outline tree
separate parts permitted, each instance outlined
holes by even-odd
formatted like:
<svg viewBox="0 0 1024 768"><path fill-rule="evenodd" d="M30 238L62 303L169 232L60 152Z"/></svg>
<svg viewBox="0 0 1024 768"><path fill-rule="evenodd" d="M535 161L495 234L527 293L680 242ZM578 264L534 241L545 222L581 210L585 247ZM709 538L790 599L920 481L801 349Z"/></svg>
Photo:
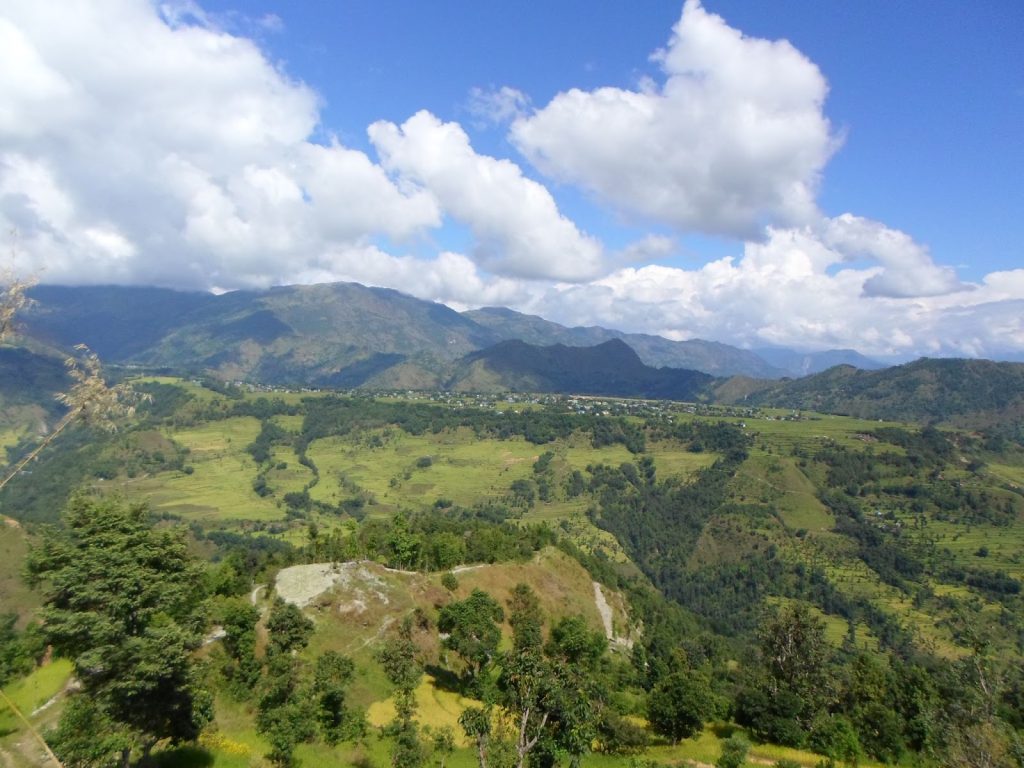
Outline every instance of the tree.
<svg viewBox="0 0 1024 768"><path fill-rule="evenodd" d="M481 671L496 655L501 636L499 622L505 617L500 605L489 594L475 588L468 598L444 606L439 613L438 628L449 636L444 641L445 647L455 651L467 662L468 678L471 683L478 680Z"/></svg>
<svg viewBox="0 0 1024 768"><path fill-rule="evenodd" d="M705 721L714 714L714 698L708 679L696 672L682 671L671 674L658 683L648 696L647 709L649 722L655 732L668 738L674 743L693 735L702 729Z"/></svg>
<svg viewBox="0 0 1024 768"><path fill-rule="evenodd" d="M316 734L316 711L312 699L302 687L297 660L288 654L276 653L268 657L266 673L262 683L257 712L257 730L266 737L272 749L267 756L275 765L288 766L294 763L293 752L298 743L312 740Z"/></svg>
<svg viewBox="0 0 1024 768"><path fill-rule="evenodd" d="M445 764L448 758L454 752L455 746L454 733L450 726L445 726L434 729L429 729L425 726L433 755L437 757L439 764L439 768L445 768Z"/></svg>
<svg viewBox="0 0 1024 768"><path fill-rule="evenodd" d="M385 731L393 738L392 757L392 768L419 768L426 761L426 752L414 719L416 707L415 691L422 676L422 666L417 657L417 649L412 637L412 620L407 617L396 633L388 639L378 656L388 678L397 689L394 695L396 716Z"/></svg>
<svg viewBox="0 0 1024 768"><path fill-rule="evenodd" d="M749 726L757 738L798 747L803 744L815 718L824 711L833 699L832 687L827 665L830 652L822 621L813 615L806 605L797 603L764 620L759 631L759 664L754 667L747 684L739 693L737 717L740 722Z"/></svg>
<svg viewBox="0 0 1024 768"><path fill-rule="evenodd" d="M744 762L750 747L750 743L741 734L734 734L723 742L722 752L715 764L716 768L741 768Z"/></svg>
<svg viewBox="0 0 1024 768"><path fill-rule="evenodd" d="M224 670L236 693L243 697L249 694L258 682L260 674L260 665L255 655L256 641L256 627L259 617L257 609L242 599L234 599L228 605L224 613L222 624L225 634L221 644L231 660Z"/></svg>
<svg viewBox="0 0 1024 768"><path fill-rule="evenodd" d="M354 665L351 659L333 651L328 651L318 657L314 674L313 692L317 701L321 731L325 741L329 744L336 744L351 734L354 718L346 703L346 690L354 675Z"/></svg>
<svg viewBox="0 0 1024 768"><path fill-rule="evenodd" d="M513 631L513 649L500 658L501 673L498 680L499 702L511 718L516 766L520 768L529 760L543 765L552 761L559 752L567 754L575 766L597 736L595 702L598 697L589 668L596 658L587 650L594 648L594 641L588 630L573 617L558 624L545 648L542 635L542 617L537 597L529 586L520 583L514 587L509 601L510 621Z"/></svg>
<svg viewBox="0 0 1024 768"><path fill-rule="evenodd" d="M145 507L79 493L69 502L63 530L51 530L28 554L27 571L30 583L43 586L44 606L41 613L45 638L58 653L71 659L83 689L81 694L92 702L88 717L110 723L119 736L120 761L126 767L137 750L146 756L158 741L168 739L173 743L195 739L211 715L212 698L197 682L190 653L198 646L202 579L179 531L150 527ZM85 717L83 709L70 709L77 717Z"/></svg>
<svg viewBox="0 0 1024 768"><path fill-rule="evenodd" d="M266 625L269 633L268 655L289 653L294 650L300 650L306 646L315 626L302 612L298 607L277 597L274 602L269 614Z"/></svg>

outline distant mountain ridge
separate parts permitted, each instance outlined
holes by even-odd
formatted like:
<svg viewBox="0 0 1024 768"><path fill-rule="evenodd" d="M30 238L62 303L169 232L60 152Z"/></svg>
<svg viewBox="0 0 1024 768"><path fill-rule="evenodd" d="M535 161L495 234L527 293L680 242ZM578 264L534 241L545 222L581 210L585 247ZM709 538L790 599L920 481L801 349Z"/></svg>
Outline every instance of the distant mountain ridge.
<svg viewBox="0 0 1024 768"><path fill-rule="evenodd" d="M648 366L692 369L719 376L742 374L763 379L785 375L750 352L715 342L696 340L679 342L652 335L626 333L599 327L571 328L508 309L490 308L462 313L388 289L371 288L351 282L233 292L221 295L156 288L113 286L38 286L31 291L35 304L25 319L32 333L48 343L67 348L76 343L86 343L106 361L274 384L355 387L437 388L451 376L450 366L462 357L506 340L519 340L539 346L585 347L618 338L628 343Z"/></svg>
<svg viewBox="0 0 1024 768"><path fill-rule="evenodd" d="M21 316L30 350L51 350L39 358L6 351L3 401L11 407L53 407L51 402L18 400L20 388L50 393L60 386L59 351L82 341L97 351L105 362L181 374L291 386L398 389L521 390L710 401L813 410L882 419L943 422L971 426L1024 421L1024 364L971 360L924 360L872 372L842 365L800 379L775 381L762 377L767 364L750 352L709 342L674 342L660 337L624 333L598 327L571 328L506 309L490 308L463 313L391 290L344 282L215 295L154 288L38 286L32 290L33 306ZM850 350L804 355L799 364L806 370L838 358L873 364ZM789 351L773 350L774 359L788 366Z"/></svg>
<svg viewBox="0 0 1024 768"><path fill-rule="evenodd" d="M780 378L789 374L786 369L773 366L752 352L716 342L700 340L675 341L654 335L631 333L595 326L570 328L533 315L528 315L500 307L487 307L462 313L467 317L495 332L504 340L516 339L540 346L559 344L572 347L592 346L614 339L620 339L633 348L645 364L656 368L665 367L691 369L717 376L745 375L755 378Z"/></svg>
<svg viewBox="0 0 1024 768"><path fill-rule="evenodd" d="M582 348L563 345L537 346L518 340L505 341L481 351L469 354L460 362L458 371L447 384L447 388L457 391L510 391L566 393L695 401L706 398L714 377L697 371L667 368L656 369L645 365L635 351L621 339L612 339L597 345Z"/></svg>
<svg viewBox="0 0 1024 768"><path fill-rule="evenodd" d="M887 365L867 357L852 349L839 349L811 352L801 352L781 347L768 347L751 350L771 365L786 372L789 376L802 377L822 372L838 365L850 365L862 370L877 370L887 367Z"/></svg>

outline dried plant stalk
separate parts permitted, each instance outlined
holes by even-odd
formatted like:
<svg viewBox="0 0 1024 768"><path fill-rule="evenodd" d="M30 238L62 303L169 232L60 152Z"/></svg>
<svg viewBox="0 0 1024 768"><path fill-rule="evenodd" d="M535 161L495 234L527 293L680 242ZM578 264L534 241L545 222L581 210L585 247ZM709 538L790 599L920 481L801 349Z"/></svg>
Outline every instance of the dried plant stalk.
<svg viewBox="0 0 1024 768"><path fill-rule="evenodd" d="M30 301L25 291L33 285L32 281L17 278L10 269L5 269L0 276L0 343L13 333L15 315L24 308Z"/></svg>
<svg viewBox="0 0 1024 768"><path fill-rule="evenodd" d="M57 394L57 400L69 408L54 428L39 445L13 467L0 482L0 491L30 463L72 423L78 421L112 432L117 430L116 419L133 415L134 406L139 397L129 385L124 383L109 387L103 378L99 358L85 345L78 345L74 348L83 353L80 360L73 357L66 358L65 363L74 382L68 392Z"/></svg>

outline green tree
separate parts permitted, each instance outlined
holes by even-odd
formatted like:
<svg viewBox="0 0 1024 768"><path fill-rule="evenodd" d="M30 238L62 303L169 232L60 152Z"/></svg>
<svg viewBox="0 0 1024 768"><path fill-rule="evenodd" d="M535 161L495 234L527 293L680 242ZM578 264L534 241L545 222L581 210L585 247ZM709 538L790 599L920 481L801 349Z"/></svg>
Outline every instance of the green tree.
<svg viewBox="0 0 1024 768"><path fill-rule="evenodd" d="M87 768L93 766L110 766L111 756L121 754L126 750L131 751L134 739L129 729L122 724L112 721L97 703L84 696L75 696L70 700L61 716L57 728L47 736L66 768Z"/></svg>
<svg viewBox="0 0 1024 768"><path fill-rule="evenodd" d="M256 626L260 613L249 603L241 599L234 599L229 602L224 611L222 626L225 633L222 644L230 660L224 669L225 676L229 681L234 692L242 697L249 695L259 680L261 668L255 654L256 642Z"/></svg>
<svg viewBox="0 0 1024 768"><path fill-rule="evenodd" d="M745 760L750 747L750 743L746 738L739 734L734 734L724 741L722 748L722 752L715 764L716 768L741 768Z"/></svg>
<svg viewBox="0 0 1024 768"><path fill-rule="evenodd" d="M396 633L389 638L378 654L378 659L381 663L388 678L396 689L394 696L396 716L384 731L393 739L392 752L392 768L420 768L426 760L426 751L414 718L416 709L415 691L422 676L423 668L417 657L417 648L412 636L412 618L406 618Z"/></svg>
<svg viewBox="0 0 1024 768"><path fill-rule="evenodd" d="M266 673L262 683L257 712L257 730L266 737L271 747L267 756L275 765L288 766L294 764L294 750L297 744L312 740L316 734L317 713L311 697L302 689L297 660L288 654L278 653L268 657Z"/></svg>
<svg viewBox="0 0 1024 768"><path fill-rule="evenodd" d="M476 749L479 768L487 768L490 758L490 752L492 733L493 705L489 704L481 707L471 706L465 708L458 718L459 724L466 736L471 739Z"/></svg>
<svg viewBox="0 0 1024 768"><path fill-rule="evenodd" d="M444 726L436 729L426 729L432 753L438 760L439 768L445 768L445 763L454 751L455 747L454 733L450 726Z"/></svg>
<svg viewBox="0 0 1024 768"><path fill-rule="evenodd" d="M329 744L335 744L351 735L356 735L353 731L358 730L358 725L353 728L355 718L346 703L348 685L351 681L354 673L354 665L351 659L333 651L328 651L318 657L314 674L313 693L317 701L321 731L325 741Z"/></svg>
<svg viewBox="0 0 1024 768"><path fill-rule="evenodd" d="M833 684L828 667L830 647L825 637L824 623L814 615L806 605L798 602L767 618L759 629L759 661L751 669L750 677L738 696L737 715L739 721L749 726L757 738L793 746L802 746L814 721L834 701Z"/></svg>
<svg viewBox="0 0 1024 768"><path fill-rule="evenodd" d="M658 683L648 696L647 707L648 719L655 732L668 738L674 743L694 735L702 729L705 721L714 715L714 697L709 682L705 676L693 671L679 671L671 674Z"/></svg>
<svg viewBox="0 0 1024 768"><path fill-rule="evenodd" d="M173 743L195 739L211 715L211 697L197 682L191 655L200 640L202 594L198 592L203 582L178 530L152 528L144 507L79 493L69 502L63 530L50 530L28 554L27 573L31 583L41 586L45 602L41 614L45 638L58 653L71 659L84 696L94 704L90 716L113 724L112 730L122 735L119 740L120 762L127 767L136 750L146 756L158 741L166 739Z"/></svg>
<svg viewBox="0 0 1024 768"><path fill-rule="evenodd" d="M439 611L438 629L448 635L444 642L445 647L457 652L467 663L468 679L471 684L478 680L483 669L496 655L501 636L499 622L505 617L501 607L489 594L475 588L468 598L448 604Z"/></svg>
<svg viewBox="0 0 1024 768"><path fill-rule="evenodd" d="M312 621L306 617L298 607L277 597L272 606L266 624L269 635L268 654L289 653L294 650L300 650L307 645L314 628Z"/></svg>
<svg viewBox="0 0 1024 768"><path fill-rule="evenodd" d="M26 646L25 637L17 632L16 625L19 616L15 613L0 615L0 685L4 685L14 676L28 672L31 668L33 661L30 651Z"/></svg>

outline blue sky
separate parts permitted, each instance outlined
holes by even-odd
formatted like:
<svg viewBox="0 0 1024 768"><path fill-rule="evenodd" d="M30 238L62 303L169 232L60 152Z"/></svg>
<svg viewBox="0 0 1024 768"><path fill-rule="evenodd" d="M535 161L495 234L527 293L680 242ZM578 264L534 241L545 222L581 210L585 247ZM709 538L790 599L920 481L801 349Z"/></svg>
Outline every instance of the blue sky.
<svg viewBox="0 0 1024 768"><path fill-rule="evenodd" d="M937 260L956 265L965 279L977 279L992 269L1009 269L1024 264L1021 240L1024 199L1024 3L1008 0L965 3L957 0L902 1L708 0L704 6L750 36L788 40L819 66L831 86L825 112L844 134L843 147L828 163L819 199L826 212L853 211L903 230L928 244ZM293 75L313 85L323 98L322 125L354 146L370 149L364 127L379 119L400 122L422 108L465 125L479 151L515 158L516 154L500 130L477 128L467 111L471 88L507 85L520 89L538 106L568 88L632 87L641 76L658 74L649 54L664 45L681 3L650 0L641 3L570 0L532 5L464 0L425 3L324 0L291 4L219 2L203 6L221 14L243 14L250 22L271 15L281 19L280 30L258 30L259 41ZM603 213L574 198L565 203L591 231L602 231ZM728 244L700 241L701 250L728 252Z"/></svg>
<svg viewBox="0 0 1024 768"><path fill-rule="evenodd" d="M17 231L18 267L52 282L117 282L218 290L340 279L385 285L460 308L498 303L570 324L598 324L678 338L702 337L745 346L849 347L894 360L926 354L1024 358L1024 255L1020 246L1024 203L1024 5L1018 2L733 0L520 4L468 0L279 2L95 0L67 9L0 0L0 138L0 225Z"/></svg>

